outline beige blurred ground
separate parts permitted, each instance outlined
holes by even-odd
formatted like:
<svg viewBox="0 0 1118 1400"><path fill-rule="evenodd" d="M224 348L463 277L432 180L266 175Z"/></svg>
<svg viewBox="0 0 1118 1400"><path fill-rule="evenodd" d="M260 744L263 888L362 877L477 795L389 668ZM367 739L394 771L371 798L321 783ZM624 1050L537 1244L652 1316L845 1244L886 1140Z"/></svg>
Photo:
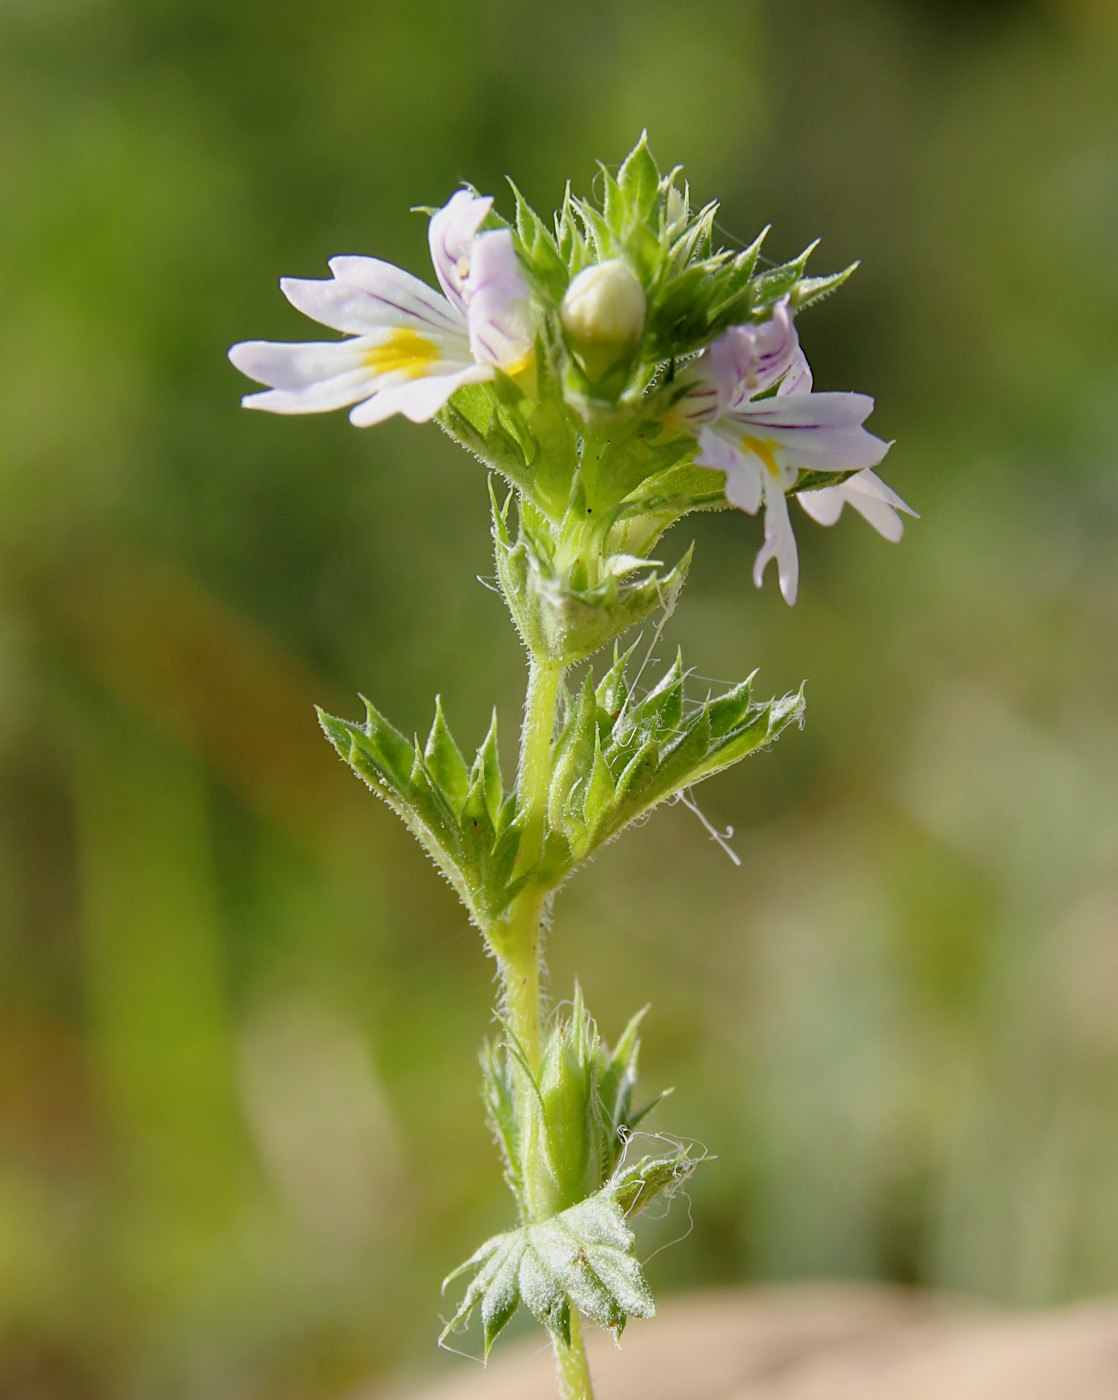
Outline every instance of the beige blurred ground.
<svg viewBox="0 0 1118 1400"><path fill-rule="evenodd" d="M888 1286L837 1284L725 1290L672 1299L653 1323L631 1325L619 1350L599 1331L588 1340L599 1400L1114 1400L1118 1395L1118 1298L1041 1312L1006 1312L963 1300L920 1294ZM477 1365L427 1388L376 1392L377 1400L544 1400L554 1394L550 1352L529 1342L495 1357L487 1370Z"/></svg>

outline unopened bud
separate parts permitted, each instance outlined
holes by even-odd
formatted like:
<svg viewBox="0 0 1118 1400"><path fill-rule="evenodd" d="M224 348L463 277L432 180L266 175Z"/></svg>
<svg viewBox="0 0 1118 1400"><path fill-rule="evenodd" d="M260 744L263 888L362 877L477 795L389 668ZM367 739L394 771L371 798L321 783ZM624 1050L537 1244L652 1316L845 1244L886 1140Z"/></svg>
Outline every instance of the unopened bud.
<svg viewBox="0 0 1118 1400"><path fill-rule="evenodd" d="M560 313L563 326L573 347L588 364L602 370L612 366L639 343L644 329L646 306L644 291L636 275L624 259L612 259L585 269L573 279L563 300Z"/></svg>

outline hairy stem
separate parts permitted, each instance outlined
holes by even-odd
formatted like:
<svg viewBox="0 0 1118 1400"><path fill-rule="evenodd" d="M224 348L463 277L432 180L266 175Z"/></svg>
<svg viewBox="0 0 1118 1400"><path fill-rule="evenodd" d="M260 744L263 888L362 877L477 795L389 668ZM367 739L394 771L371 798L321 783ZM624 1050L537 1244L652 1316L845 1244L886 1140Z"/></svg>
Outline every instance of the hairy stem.
<svg viewBox="0 0 1118 1400"><path fill-rule="evenodd" d="M570 1324L570 1347L565 1346L561 1339L553 1334L553 1348L556 1359L559 1389L562 1400L593 1400L593 1389L579 1316L576 1309L572 1309Z"/></svg>
<svg viewBox="0 0 1118 1400"><path fill-rule="evenodd" d="M497 956L507 1021L534 1070L537 1066L540 1046L540 932L548 893L532 879L490 933L490 942ZM517 782L518 809L524 825L519 858L528 869L537 861L543 849L548 793L551 775L551 750L562 665L550 662L531 660Z"/></svg>
<svg viewBox="0 0 1118 1400"><path fill-rule="evenodd" d="M521 858L528 867L536 861L542 850L551 770L551 748L559 689L564 669L562 664L552 660L541 662L533 658L530 664L517 782L518 804L525 823L521 846Z"/></svg>

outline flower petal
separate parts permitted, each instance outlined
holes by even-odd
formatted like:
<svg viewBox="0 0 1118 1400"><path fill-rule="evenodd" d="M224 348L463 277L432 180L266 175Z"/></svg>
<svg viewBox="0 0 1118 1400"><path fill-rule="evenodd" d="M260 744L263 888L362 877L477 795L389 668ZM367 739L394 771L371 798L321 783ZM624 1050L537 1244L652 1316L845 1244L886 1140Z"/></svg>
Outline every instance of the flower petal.
<svg viewBox="0 0 1118 1400"><path fill-rule="evenodd" d="M302 313L324 325L349 334L364 335L386 327L406 327L429 336L463 335L465 329L460 313L438 293L413 276L388 263L368 257L342 256L329 259L333 279L283 278L280 284L286 298Z"/></svg>
<svg viewBox="0 0 1118 1400"><path fill-rule="evenodd" d="M757 394L772 388L791 369L799 348L798 338L785 297L774 306L769 320L760 325L748 324L730 327L710 345L710 363L714 380L718 387L723 411L729 411L742 406Z"/></svg>
<svg viewBox="0 0 1118 1400"><path fill-rule="evenodd" d="M465 287L470 347L476 361L481 364L494 365L515 373L532 353L535 341L535 328L531 313L530 290L520 265L509 229L484 232L474 239L470 254L470 268Z"/></svg>
<svg viewBox="0 0 1118 1400"><path fill-rule="evenodd" d="M915 515L911 508L874 473L868 469L859 472L839 485L799 494L799 499L805 511L821 524L831 526L838 520L844 505L848 504L862 515L873 528L886 539L896 543L902 538L904 526L898 510Z"/></svg>
<svg viewBox="0 0 1118 1400"><path fill-rule="evenodd" d="M349 420L356 426L362 427L374 425L398 413L417 423L429 421L439 411L458 388L468 384L482 382L493 377L493 368L472 364L467 367L406 382L387 385L351 411Z"/></svg>
<svg viewBox="0 0 1118 1400"><path fill-rule="evenodd" d="M760 507L762 496L762 479L760 466L753 455L743 453L713 430L704 428L699 439L700 452L694 459L695 465L708 467L725 472L725 495L730 504L750 514L755 514Z"/></svg>
<svg viewBox="0 0 1118 1400"><path fill-rule="evenodd" d="M291 389L276 388L242 397L242 406L287 415L327 412L348 406L365 398L374 386L367 371L361 369L338 375L328 379Z"/></svg>
<svg viewBox="0 0 1118 1400"><path fill-rule="evenodd" d="M802 348L798 348L790 367L777 388L777 397L791 394L805 394L811 392L813 383L812 371Z"/></svg>
<svg viewBox="0 0 1118 1400"><path fill-rule="evenodd" d="M798 493L797 498L804 511L819 524L830 527L835 524L841 516L847 497L842 485L838 485Z"/></svg>
<svg viewBox="0 0 1118 1400"><path fill-rule="evenodd" d="M360 368L364 362L364 347L361 341L350 340L339 342L286 343L262 341L242 342L230 348L228 357L237 369L253 380L279 389L295 389L326 380L343 373Z"/></svg>
<svg viewBox="0 0 1118 1400"><path fill-rule="evenodd" d="M866 469L842 483L853 492L885 502L896 510L903 511L916 519L920 516L907 503L871 470Z"/></svg>
<svg viewBox="0 0 1118 1400"><path fill-rule="evenodd" d="M772 557L777 560L780 589L786 603L791 606L795 603L798 589L798 553L788 511L786 495L778 483L766 478L764 485L765 503L765 541L754 563L753 580L758 588L762 586L764 571Z"/></svg>
<svg viewBox="0 0 1118 1400"><path fill-rule="evenodd" d="M446 204L431 217L428 233L430 253L436 275L448 299L459 312L465 315L466 305L465 287L469 271L471 246L479 228L492 207L492 198L479 196L470 189L461 189Z"/></svg>
<svg viewBox="0 0 1118 1400"><path fill-rule="evenodd" d="M860 427L874 405L871 397L853 393L790 394L752 403L725 416L718 426L725 435L735 428L744 436L770 443L779 449L778 458L782 466L821 471L855 470L876 465L885 455L890 445Z"/></svg>

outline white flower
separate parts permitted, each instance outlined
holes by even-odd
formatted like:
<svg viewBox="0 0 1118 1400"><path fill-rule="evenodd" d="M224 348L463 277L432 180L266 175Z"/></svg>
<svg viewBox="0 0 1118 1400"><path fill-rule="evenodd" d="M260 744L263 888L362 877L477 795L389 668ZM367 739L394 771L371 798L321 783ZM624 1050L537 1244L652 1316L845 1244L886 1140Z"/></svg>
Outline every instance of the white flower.
<svg viewBox="0 0 1118 1400"><path fill-rule="evenodd" d="M340 341L300 343L244 342L228 351L233 365L270 389L244 397L244 406L284 414L323 412L353 405L349 417L356 426L369 426L399 412L415 422L429 421L460 386L492 379L498 369L515 376L530 362L535 338L528 288L507 229L478 232L493 202L462 189L430 219L429 240L432 262L444 296L393 265L368 257L337 257L330 259L331 280L283 278L280 285L287 299L306 316L350 337Z"/></svg>
<svg viewBox="0 0 1118 1400"><path fill-rule="evenodd" d="M780 301L765 324L734 326L718 338L687 373L688 387L672 412L675 423L698 437L700 450L695 463L724 471L726 500L752 515L765 504L765 539L754 565L754 581L759 588L768 562L776 558L781 593L790 605L795 601L798 583L798 556L787 505L787 492L795 485L801 470L825 472L850 471L857 473L839 485L800 494L803 509L821 524L834 524L848 502L887 539L898 540L904 529L897 510L916 514L871 471L890 447L861 426L873 407L873 399L856 393L813 393L810 368L800 346L786 298Z"/></svg>

